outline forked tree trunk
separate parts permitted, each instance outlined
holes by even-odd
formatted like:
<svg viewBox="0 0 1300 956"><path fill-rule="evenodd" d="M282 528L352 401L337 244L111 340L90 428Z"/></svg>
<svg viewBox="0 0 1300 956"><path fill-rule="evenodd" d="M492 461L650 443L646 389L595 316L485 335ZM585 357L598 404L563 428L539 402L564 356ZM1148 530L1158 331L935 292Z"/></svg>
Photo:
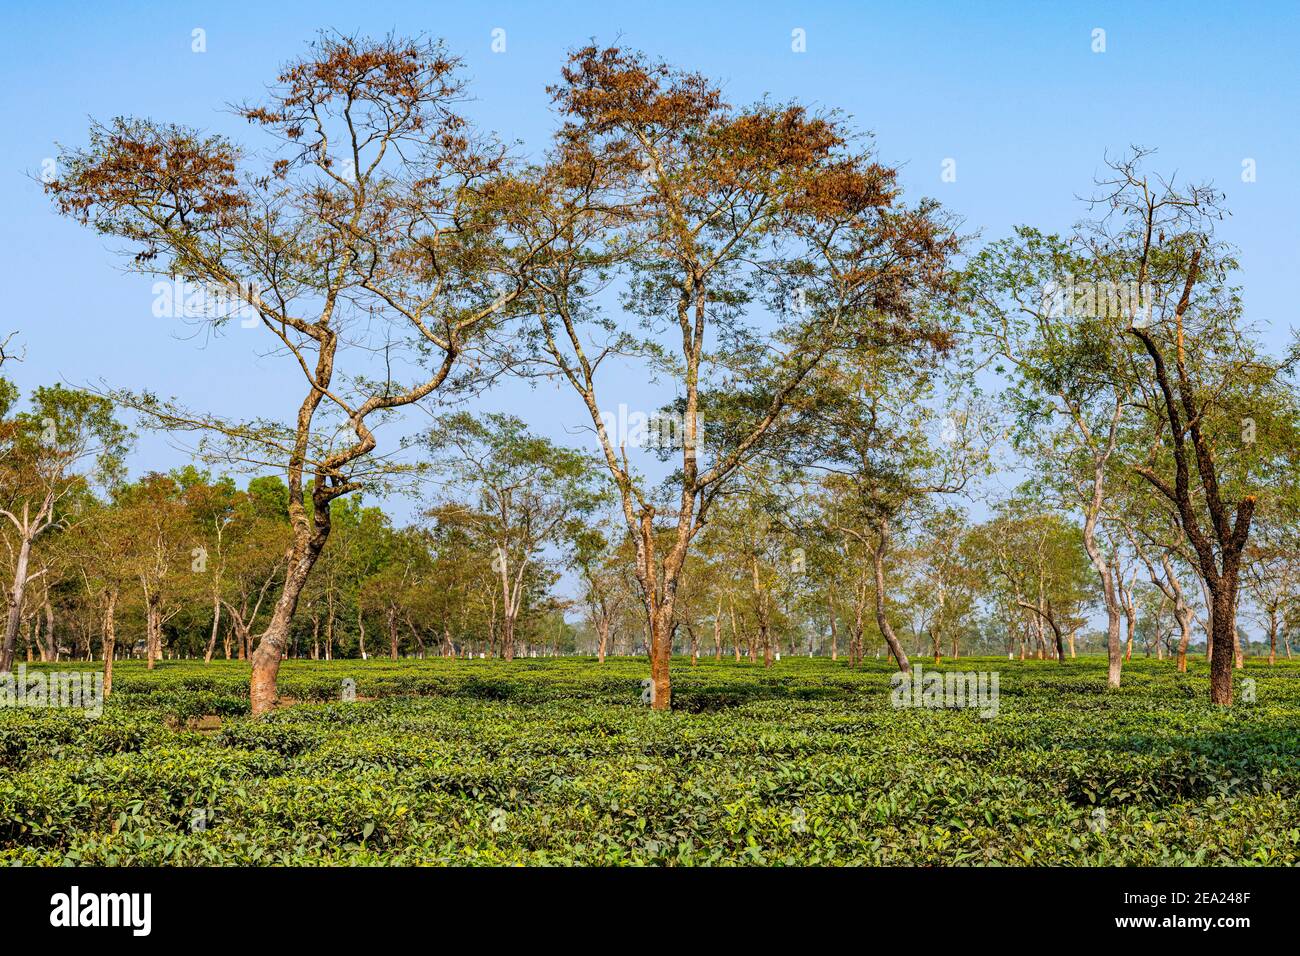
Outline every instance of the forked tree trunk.
<svg viewBox="0 0 1300 956"><path fill-rule="evenodd" d="M1183 321L1199 274L1201 249L1192 252L1184 290L1173 315L1176 332L1175 365L1177 396L1161 349L1147 329L1135 325L1129 330L1141 340L1152 360L1163 399L1165 418L1172 439L1176 478L1172 488L1147 467L1137 469L1177 507L1179 522L1196 556L1203 585L1210 593L1210 618L1207 651L1211 656L1211 702L1225 707L1233 702L1232 672L1237 646L1235 619L1241 555L1247 543L1257 498L1249 493L1237 502L1235 518L1229 515L1228 505L1221 496L1212 446L1202 429L1201 411L1196 406L1195 390L1187 372ZM1187 441L1189 435L1203 495L1201 503L1211 517L1214 542L1207 535L1198 520L1190 486Z"/></svg>
<svg viewBox="0 0 1300 956"><path fill-rule="evenodd" d="M1094 462L1093 496L1090 506L1085 509L1086 515L1083 531L1085 549L1099 580L1101 594L1107 617L1107 648L1108 662L1107 687L1113 689L1120 687L1122 671L1122 645L1120 631L1120 619L1122 611L1117 593L1116 566L1102 552L1096 538L1096 528L1104 500L1104 460Z"/></svg>

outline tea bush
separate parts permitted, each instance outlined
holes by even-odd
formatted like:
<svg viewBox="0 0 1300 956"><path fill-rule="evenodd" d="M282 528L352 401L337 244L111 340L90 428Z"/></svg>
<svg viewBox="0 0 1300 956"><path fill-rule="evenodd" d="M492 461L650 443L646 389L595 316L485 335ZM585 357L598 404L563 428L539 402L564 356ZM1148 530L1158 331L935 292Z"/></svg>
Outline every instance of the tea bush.
<svg viewBox="0 0 1300 956"><path fill-rule="evenodd" d="M1254 681L1254 701L1220 710L1209 705L1204 662L1181 676L1166 662L1135 660L1126 666L1122 690L1106 691L1103 661L959 661L940 668L1000 672L998 715L987 719L970 709L895 708L890 701L890 666L875 660L856 670L827 660L787 659L770 669L727 661L674 662L674 713L654 713L640 704L644 660L526 659L509 663L482 660L285 662L280 675L285 706L259 721L248 716L246 666L239 662L163 662L152 672L130 661L116 665L114 694L99 718L61 710L0 709L0 863L33 865L510 864L678 865L947 864L1295 864L1300 853L1300 665L1251 663L1239 676ZM344 679L354 682L355 699L344 699Z"/></svg>

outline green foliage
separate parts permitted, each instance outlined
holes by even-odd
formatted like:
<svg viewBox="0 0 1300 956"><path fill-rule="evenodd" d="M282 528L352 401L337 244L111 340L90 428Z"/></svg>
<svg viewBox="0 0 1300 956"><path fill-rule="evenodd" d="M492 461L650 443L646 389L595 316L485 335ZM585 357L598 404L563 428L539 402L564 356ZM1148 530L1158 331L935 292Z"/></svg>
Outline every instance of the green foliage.
<svg viewBox="0 0 1300 956"><path fill-rule="evenodd" d="M638 703L645 662L618 658L603 666L572 658L514 661L285 662L281 692L298 702L257 721L246 717L247 668L237 663L163 663L152 673L133 662L118 663L115 693L98 720L66 712L0 711L0 864L652 864L1139 865L1300 863L1299 665L1249 666L1258 702L1226 710L1203 702L1204 664L1181 676L1169 663L1134 660L1121 691L1103 691L1098 660L1026 663L970 658L947 666L1001 672L1000 714L987 721L972 711L896 709L889 702L889 667L873 662L857 670L825 660L786 660L772 670L726 662L676 663L674 713L653 713ZM356 700L342 700L343 679L355 679Z"/></svg>

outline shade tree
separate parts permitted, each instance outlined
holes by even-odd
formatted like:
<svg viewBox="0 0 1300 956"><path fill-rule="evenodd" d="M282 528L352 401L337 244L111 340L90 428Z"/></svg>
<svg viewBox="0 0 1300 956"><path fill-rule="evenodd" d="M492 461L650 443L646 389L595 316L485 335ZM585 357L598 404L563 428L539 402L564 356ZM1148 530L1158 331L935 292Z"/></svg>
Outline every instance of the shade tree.
<svg viewBox="0 0 1300 956"><path fill-rule="evenodd" d="M561 125L521 230L528 242L559 234L530 280L534 366L572 387L583 406L619 498L623 519L636 548L636 571L648 624L655 709L671 708L670 662L677 595L690 546L707 521L710 505L737 469L783 433L795 398L807 391L813 370L871 340L909 350L932 343L931 329L919 314L918 299L947 289L947 264L957 240L933 203L904 206L894 169L880 162L839 116L793 104L732 107L712 81L629 50L592 46L574 50L551 92ZM670 447L676 466L668 482L652 483L632 465L625 436L612 434L602 414L631 363L670 384L678 434ZM722 426L702 435L699 420L711 403ZM615 280L622 294L615 310L604 291Z"/></svg>
<svg viewBox="0 0 1300 956"><path fill-rule="evenodd" d="M293 613L331 532L331 503L345 494L378 487L409 469L390 455L378 454L377 425L398 410L429 398L453 378L458 361L483 327L508 315L522 287L520 274L534 250L509 242L501 227L518 197L504 148L473 128L459 110L466 93L460 62L435 41L389 37L375 39L323 33L306 54L284 66L263 100L237 109L272 150L269 156L191 127L128 117L91 125L87 146L64 150L48 189L58 211L129 246L128 267L167 280L183 276L213 293L195 321L219 329L238 317L276 349L303 387L299 401L250 420L237 420L153 395L120 390L114 395L164 429L198 433L200 453L215 460L277 469L287 478L289 523L284 582L254 650L250 694L255 715L273 707L279 663L289 645Z"/></svg>

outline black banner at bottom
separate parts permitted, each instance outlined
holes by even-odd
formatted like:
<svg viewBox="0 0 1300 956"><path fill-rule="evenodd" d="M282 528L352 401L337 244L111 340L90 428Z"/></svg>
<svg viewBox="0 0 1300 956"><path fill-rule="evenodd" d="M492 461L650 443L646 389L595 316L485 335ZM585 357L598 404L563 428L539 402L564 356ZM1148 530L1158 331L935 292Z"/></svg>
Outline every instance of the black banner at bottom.
<svg viewBox="0 0 1300 956"><path fill-rule="evenodd" d="M1230 945L1237 933L1281 933L1298 885L1293 871L1278 869L700 869L587 870L575 869L52 869L0 868L0 894L6 902L6 938L12 942L34 936L146 946L194 943L374 944L379 928L385 933L425 923L447 930L489 934L494 945L513 940L537 942L539 931L558 943L570 929L580 940L617 939L662 919L672 925L689 916L693 949L714 933L732 945L745 936L768 942L773 933L795 932L815 941L819 926L842 933L843 919L904 920L930 944L995 939L1003 929L1018 936L1039 929L1070 941L1137 935L1183 941L1194 934Z"/></svg>

